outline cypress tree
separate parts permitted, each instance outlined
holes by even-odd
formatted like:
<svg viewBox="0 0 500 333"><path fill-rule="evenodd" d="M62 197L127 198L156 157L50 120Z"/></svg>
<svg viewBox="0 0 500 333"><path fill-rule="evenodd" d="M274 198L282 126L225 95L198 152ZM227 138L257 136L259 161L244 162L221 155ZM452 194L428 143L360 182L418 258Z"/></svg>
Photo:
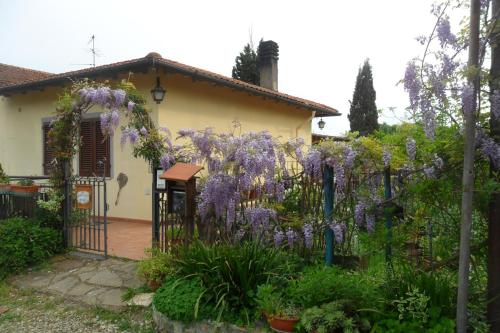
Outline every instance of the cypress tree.
<svg viewBox="0 0 500 333"><path fill-rule="evenodd" d="M376 106L376 93L373 86L373 81L371 65L370 66L368 58L358 72L355 88L348 117L351 131L358 131L363 136L370 134L379 128L378 121L378 114Z"/></svg>

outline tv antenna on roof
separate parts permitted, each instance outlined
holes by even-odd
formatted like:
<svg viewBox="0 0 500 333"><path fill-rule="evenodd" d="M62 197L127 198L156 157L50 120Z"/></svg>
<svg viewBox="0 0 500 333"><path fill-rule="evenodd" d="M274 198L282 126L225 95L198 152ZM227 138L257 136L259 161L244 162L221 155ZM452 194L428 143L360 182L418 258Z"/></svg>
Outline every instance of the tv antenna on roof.
<svg viewBox="0 0 500 333"><path fill-rule="evenodd" d="M96 65L96 56L100 56L99 52L95 47L95 35L92 35L87 44L88 44L92 43L92 47L88 50L92 53L92 63L78 64L71 64L74 65L93 66L94 68Z"/></svg>

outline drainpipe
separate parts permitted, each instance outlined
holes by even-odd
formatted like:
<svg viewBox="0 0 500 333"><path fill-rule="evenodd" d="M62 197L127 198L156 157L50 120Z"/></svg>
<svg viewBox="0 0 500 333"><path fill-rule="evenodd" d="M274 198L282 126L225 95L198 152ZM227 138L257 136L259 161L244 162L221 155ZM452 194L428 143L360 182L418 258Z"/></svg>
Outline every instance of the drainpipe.
<svg viewBox="0 0 500 333"><path fill-rule="evenodd" d="M312 119L315 117L316 111L312 111L312 116L310 117L305 121L298 126L295 130L296 134L295 132L295 138L298 138L298 134L299 130L303 125L307 123L311 123Z"/></svg>

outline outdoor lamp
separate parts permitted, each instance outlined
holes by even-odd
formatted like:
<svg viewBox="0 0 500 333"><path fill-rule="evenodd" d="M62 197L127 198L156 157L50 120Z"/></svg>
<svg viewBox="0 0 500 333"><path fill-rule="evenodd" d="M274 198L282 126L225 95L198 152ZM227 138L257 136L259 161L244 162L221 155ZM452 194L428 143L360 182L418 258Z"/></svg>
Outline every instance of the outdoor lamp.
<svg viewBox="0 0 500 333"><path fill-rule="evenodd" d="M318 123L318 126L320 130L324 129L326 123L324 122L326 121L323 121L322 117Z"/></svg>
<svg viewBox="0 0 500 333"><path fill-rule="evenodd" d="M157 77L156 82L157 80L156 86L155 88L151 90L151 93L154 101L158 104L159 104L163 101L166 91L160 84L160 77Z"/></svg>

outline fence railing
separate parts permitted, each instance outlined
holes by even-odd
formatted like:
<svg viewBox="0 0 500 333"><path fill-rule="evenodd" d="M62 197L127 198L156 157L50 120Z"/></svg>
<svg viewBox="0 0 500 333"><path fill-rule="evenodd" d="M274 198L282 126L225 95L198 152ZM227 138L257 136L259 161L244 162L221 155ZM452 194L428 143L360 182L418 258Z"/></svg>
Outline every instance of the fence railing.
<svg viewBox="0 0 500 333"><path fill-rule="evenodd" d="M8 187L4 187L0 188L0 219L5 219L15 217L34 218L38 212L37 200L48 200L47 192L53 186L48 183L49 177L17 176L9 176L11 182ZM22 186L17 184L17 182L24 179L29 179L35 183L31 186Z"/></svg>

